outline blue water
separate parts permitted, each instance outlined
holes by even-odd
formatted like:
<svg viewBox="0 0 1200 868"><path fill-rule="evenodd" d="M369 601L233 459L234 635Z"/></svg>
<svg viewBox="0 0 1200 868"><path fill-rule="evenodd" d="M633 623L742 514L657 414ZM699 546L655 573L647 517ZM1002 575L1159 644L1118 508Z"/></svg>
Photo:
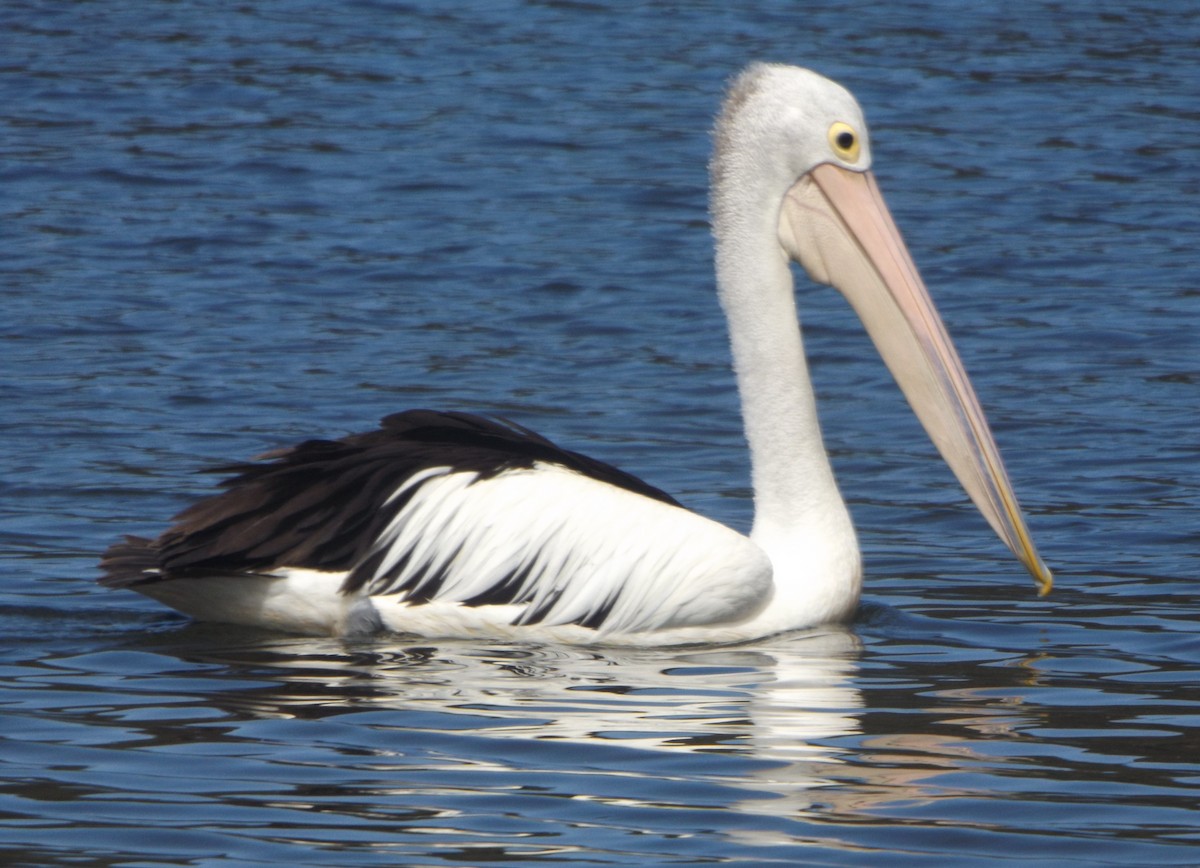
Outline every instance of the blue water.
<svg viewBox="0 0 1200 868"><path fill-rule="evenodd" d="M1200 11L1178 3L903 4L519 2L7 3L0 11L0 571L0 861L15 865L859 864L1186 865L1200 861L1200 435L1200 59ZM863 610L850 628L726 649L610 651L496 643L385 641L351 645L184 622L138 596L95 586L97 554L122 533L153 533L212 481L194 470L312 436L340 436L411 405L499 413L644 476L702 512L744 529L749 519L748 477L705 223L707 133L725 80L751 58L801 62L842 80L858 94L873 128L877 176L977 385L1057 589L1041 600L943 468L838 294L800 282L799 298L829 446L861 534L868 574Z"/></svg>

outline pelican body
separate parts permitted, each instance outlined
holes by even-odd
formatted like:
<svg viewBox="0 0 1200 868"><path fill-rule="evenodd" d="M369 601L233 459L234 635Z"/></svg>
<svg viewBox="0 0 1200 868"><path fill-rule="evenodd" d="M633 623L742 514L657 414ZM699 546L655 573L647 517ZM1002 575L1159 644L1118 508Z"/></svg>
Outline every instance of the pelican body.
<svg viewBox="0 0 1200 868"><path fill-rule="evenodd" d="M416 410L387 417L378 430L333 441L316 440L231 468L222 491L189 508L156 540L130 537L108 549L103 584L138 591L196 619L253 625L306 634L353 635L387 632L445 637L483 636L583 643L666 644L740 641L851 618L863 584L861 560L853 526L824 447L799 329L790 261L798 262L814 281L836 287L849 300L925 429L984 517L1046 593L1052 581L1033 544L977 397L873 178L870 143L861 109L847 90L807 69L754 63L732 82L717 121L711 172L711 208L717 288L728 325L752 468L755 513L748 537L685 509L667 494L609 465L569 451L515 424L464 414Z"/></svg>

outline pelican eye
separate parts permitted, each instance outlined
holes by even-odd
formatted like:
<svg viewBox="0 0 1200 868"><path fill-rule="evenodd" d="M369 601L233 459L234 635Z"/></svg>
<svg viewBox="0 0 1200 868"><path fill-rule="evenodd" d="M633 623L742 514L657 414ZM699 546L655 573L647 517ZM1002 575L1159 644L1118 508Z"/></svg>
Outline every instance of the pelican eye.
<svg viewBox="0 0 1200 868"><path fill-rule="evenodd" d="M856 162L860 156L861 146L859 137L851 126L843 122L836 122L829 128L828 139L830 144L838 158L851 163Z"/></svg>

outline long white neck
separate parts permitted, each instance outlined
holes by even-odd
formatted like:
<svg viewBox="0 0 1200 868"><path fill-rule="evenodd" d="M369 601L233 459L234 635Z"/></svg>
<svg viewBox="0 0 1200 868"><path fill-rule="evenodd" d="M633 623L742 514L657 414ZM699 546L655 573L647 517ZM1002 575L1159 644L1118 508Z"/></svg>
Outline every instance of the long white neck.
<svg viewBox="0 0 1200 868"><path fill-rule="evenodd" d="M796 625L790 619L812 622L847 617L857 600L862 573L853 526L839 491L821 436L814 393L802 344L791 272L777 235L777 206L760 196L753 182L743 184L737 175L716 173L713 220L716 243L716 268L719 296L729 323L733 361L739 387L752 468L755 514L751 538L771 556L776 576L776 597L763 615L780 621L780 630Z"/></svg>

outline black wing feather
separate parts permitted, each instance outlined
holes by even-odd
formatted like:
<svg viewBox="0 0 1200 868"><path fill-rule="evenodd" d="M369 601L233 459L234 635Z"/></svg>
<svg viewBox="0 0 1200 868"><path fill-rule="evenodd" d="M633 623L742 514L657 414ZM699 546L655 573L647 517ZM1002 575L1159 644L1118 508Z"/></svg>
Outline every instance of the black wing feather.
<svg viewBox="0 0 1200 868"><path fill-rule="evenodd" d="M414 410L387 416L378 429L336 440L313 440L266 455L257 460L214 469L231 475L218 484L224 491L199 501L175 517L176 524L153 541L132 536L108 549L102 561L102 583L113 588L192 576L255 574L282 567L352 572L344 590L355 591L373 577L366 561L377 538L420 486L388 502L413 474L436 467L476 473L481 479L542 462L556 464L639 494L678 506L668 494L610 465L567 450L517 424L469 414Z"/></svg>

